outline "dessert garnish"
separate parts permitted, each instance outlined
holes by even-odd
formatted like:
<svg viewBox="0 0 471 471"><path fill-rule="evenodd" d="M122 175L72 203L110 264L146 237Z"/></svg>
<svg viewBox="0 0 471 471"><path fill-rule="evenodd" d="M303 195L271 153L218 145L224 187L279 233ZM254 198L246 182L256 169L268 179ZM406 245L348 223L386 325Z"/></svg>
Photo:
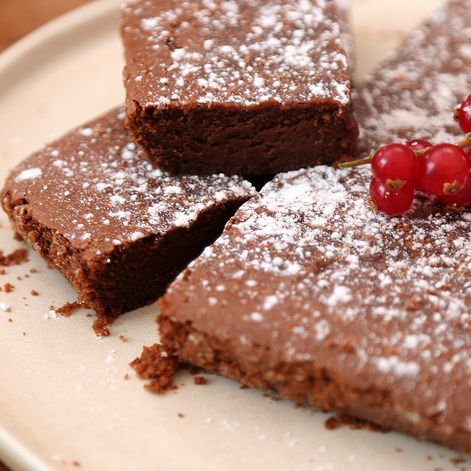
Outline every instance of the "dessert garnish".
<svg viewBox="0 0 471 471"><path fill-rule="evenodd" d="M452 209L459 210L471 205L471 95L469 95L456 110L455 117L466 136L456 144L442 143L435 145L422 139L413 139L403 143L395 143L383 146L360 159L339 164L339 168L351 168L367 164L371 164L373 179L370 186L370 194L374 207L389 216L399 216L405 213L411 208L417 191L421 191L437 197L443 204Z"/></svg>

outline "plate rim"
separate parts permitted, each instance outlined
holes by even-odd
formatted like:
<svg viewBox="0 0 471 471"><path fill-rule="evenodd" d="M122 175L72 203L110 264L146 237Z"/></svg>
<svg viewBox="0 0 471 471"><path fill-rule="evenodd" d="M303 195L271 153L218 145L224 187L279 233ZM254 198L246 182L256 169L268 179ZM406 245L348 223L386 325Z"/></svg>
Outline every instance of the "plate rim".
<svg viewBox="0 0 471 471"><path fill-rule="evenodd" d="M41 26L14 43L0 54L0 76L7 76L14 73L15 68L22 64L29 54L46 49L51 41L56 41L60 38L74 36L77 31L93 22L100 21L107 21L119 11L120 5L119 0L95 0L57 17ZM55 471L56 466L52 467L30 450L0 422L0 458L5 465L16 471ZM3 91L8 93L8 84Z"/></svg>

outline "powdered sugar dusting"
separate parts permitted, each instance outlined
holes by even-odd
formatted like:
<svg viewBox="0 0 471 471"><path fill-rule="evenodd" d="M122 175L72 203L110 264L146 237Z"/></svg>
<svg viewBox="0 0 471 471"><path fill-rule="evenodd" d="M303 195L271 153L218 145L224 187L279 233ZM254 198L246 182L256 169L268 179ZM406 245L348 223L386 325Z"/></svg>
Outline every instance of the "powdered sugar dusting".
<svg viewBox="0 0 471 471"><path fill-rule="evenodd" d="M173 314L178 322L190 320L195 328L219 339L231 338L235 359L244 362L262 347L265 365L271 374L274 364L299 368L301 382L320 371L343 388L365 394L374 408L380 392L381 404L396 405L393 414L414 424L425 420L424 429L434 423L449 433L471 431L471 212L450 212L427 195L419 194L415 205L402 218L389 218L372 210L367 192L372 172L367 168L343 171L325 167L318 167L279 175L235 214L221 238L183 273L167 292L167 302L183 308ZM437 141L455 139L458 130L452 119L453 108L471 88L469 53L462 53L471 39L471 0L452 1L450 10L441 10L429 25L415 33L402 50L374 74L359 95L360 120L364 126L363 144L368 146L408 137L427 137ZM215 298L218 308L205 306L201 299ZM304 387L293 376L294 389L298 392ZM222 306L224 310L224 322L215 322ZM226 293L237 293L237 303L233 303ZM312 391L303 391L310 400ZM219 292L214 286L225 286Z"/></svg>
<svg viewBox="0 0 471 471"><path fill-rule="evenodd" d="M426 27L417 30L398 51L388 59L367 78L365 86L360 87L356 99L358 119L363 130L361 137L363 150L370 149L378 145L411 138L421 138L430 139L434 142L453 142L460 133L459 127L453 120L454 109L471 89L471 58L470 47L471 41L470 0L450 2L444 9L438 11Z"/></svg>
<svg viewBox="0 0 471 471"><path fill-rule="evenodd" d="M447 371L466 383L471 377L467 362L471 355L471 310L471 212L452 213L424 195L419 195L417 204L403 218L389 218L371 209L368 196L369 169L340 171L326 166L279 175L254 198L242 206L217 242L189 267L189 273L183 274L169 290L170 300L184 292L189 300L178 316L195 320L217 318L217 313L200 301L201 296L217 300L217 306L224 305L225 319L222 329L233 329L243 337L245 346L251 342L262 344L276 338L276 353L282 361L312 361L347 375L354 384L359 374L380 386L383 381L393 384L410 399L412 390L447 390L430 407L434 410L454 400L447 387L443 374L429 379L429 371ZM238 292L237 308L225 300L228 293ZM217 335L218 327L210 323L213 335ZM197 309L197 316L191 317L192 308Z"/></svg>
<svg viewBox="0 0 471 471"><path fill-rule="evenodd" d="M15 177L15 181L18 182L22 182L28 180L32 180L38 178L42 176L42 170L39 168L29 168L25 170L24 170Z"/></svg>
<svg viewBox="0 0 471 471"><path fill-rule="evenodd" d="M175 3L173 7L164 7L153 1L143 0L139 2L130 2L124 9L125 26L123 35L131 40L138 35L143 37L143 56L153 58L151 64L144 61L129 81L139 81L138 89L151 90L145 100L149 105L167 106L174 101L207 103L228 102L249 105L274 100L280 103L295 103L318 99L334 100L344 104L350 101L349 65L344 24L344 6L328 0L188 0ZM154 68L161 77L163 69L168 73L160 80L151 80Z"/></svg>
<svg viewBox="0 0 471 471"><path fill-rule="evenodd" d="M87 246L91 244L100 251L104 252L125 242L135 242L149 235L159 235L178 227L188 227L205 211L218 204L238 200L243 201L255 193L253 187L241 178L221 175L172 177L157 170L142 158L136 145L129 141L123 118L121 107L84 128L80 128L67 136L67 146L61 139L31 157L17 167L12 174L14 198L25 198L35 216L75 244Z"/></svg>

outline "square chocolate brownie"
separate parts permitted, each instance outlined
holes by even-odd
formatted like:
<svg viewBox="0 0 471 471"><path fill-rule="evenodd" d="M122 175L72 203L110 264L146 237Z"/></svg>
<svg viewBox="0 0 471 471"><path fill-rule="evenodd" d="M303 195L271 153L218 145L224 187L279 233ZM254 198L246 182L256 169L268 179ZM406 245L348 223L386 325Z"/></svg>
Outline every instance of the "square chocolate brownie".
<svg viewBox="0 0 471 471"><path fill-rule="evenodd" d="M251 386L277 391L283 397L365 420L471 453L471 211L452 212L432 198L419 194L417 204L401 218L389 218L374 211L369 202L370 169L340 170L322 166L278 175L259 195L244 205L229 222L221 238L186 269L161 300L160 338L170 357L217 372ZM453 1L407 41L364 85L359 97L360 121L365 124L364 142L373 145L407 137L427 137L452 139L457 130L453 123L453 107L471 88L469 45L471 41L471 1Z"/></svg>
<svg viewBox="0 0 471 471"><path fill-rule="evenodd" d="M127 119L129 128L151 162L174 174L203 174L222 172L227 174L264 175L333 161L350 152L357 136L357 126L353 117L350 93L351 72L345 10L338 1L302 0L210 0L159 0L143 0L126 3L123 9L122 30L126 57L125 80L127 95Z"/></svg>
<svg viewBox="0 0 471 471"><path fill-rule="evenodd" d="M255 193L251 184L238 177L228 177L220 175L199 177L195 176L172 177L153 167L139 156L137 146L130 140L124 122L124 109L117 109L73 131L29 157L12 171L2 191L2 203L12 222L14 229L44 257L64 274L77 291L80 299L104 320L155 301L179 272L220 234L226 222L239 206Z"/></svg>

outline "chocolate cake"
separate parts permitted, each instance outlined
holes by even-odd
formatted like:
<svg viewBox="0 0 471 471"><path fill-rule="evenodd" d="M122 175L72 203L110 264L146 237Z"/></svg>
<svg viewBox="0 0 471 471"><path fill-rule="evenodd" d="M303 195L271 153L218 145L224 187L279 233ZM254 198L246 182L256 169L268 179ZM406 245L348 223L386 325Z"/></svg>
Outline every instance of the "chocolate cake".
<svg viewBox="0 0 471 471"><path fill-rule="evenodd" d="M123 9L122 30L126 58L125 81L127 96L127 121L135 139L145 150L151 162L175 174L185 173L204 174L218 172L229 174L264 175L333 161L345 154L349 154L357 136L357 127L353 117L350 90L351 75L345 11L341 2L313 0L185 0L140 0L126 3Z"/></svg>
<svg viewBox="0 0 471 471"><path fill-rule="evenodd" d="M221 233L225 223L240 205L255 193L251 185L239 177L213 176L170 177L140 158L135 144L130 140L125 126L123 109L117 109L74 131L32 155L14 169L5 184L2 194L2 203L12 222L14 229L44 257L64 274L77 291L81 300L102 318L109 318L155 301L179 272Z"/></svg>
<svg viewBox="0 0 471 471"><path fill-rule="evenodd" d="M369 75L363 85L356 90L355 105L356 114L361 128L360 147L362 151L368 151L383 144L417 138L429 139L435 143L456 141L457 135L461 134L458 124L451 119L455 108L471 90L471 0L451 0L446 7L437 11L424 27L418 29L406 40L404 44Z"/></svg>
<svg viewBox="0 0 471 471"><path fill-rule="evenodd" d="M453 212L421 193L412 209L401 218L388 218L371 208L368 193L371 169L339 170L324 166L315 168L280 174L235 214L219 240L183 272L162 299L159 321L161 341L170 356L250 385L277 392L286 398L364 420L471 453L471 212ZM362 88L359 97L360 122L365 124L363 143L374 144L410 137L453 138L456 130L452 122L453 107L470 88L469 59L465 52L471 43L471 1L453 1L413 36Z"/></svg>

